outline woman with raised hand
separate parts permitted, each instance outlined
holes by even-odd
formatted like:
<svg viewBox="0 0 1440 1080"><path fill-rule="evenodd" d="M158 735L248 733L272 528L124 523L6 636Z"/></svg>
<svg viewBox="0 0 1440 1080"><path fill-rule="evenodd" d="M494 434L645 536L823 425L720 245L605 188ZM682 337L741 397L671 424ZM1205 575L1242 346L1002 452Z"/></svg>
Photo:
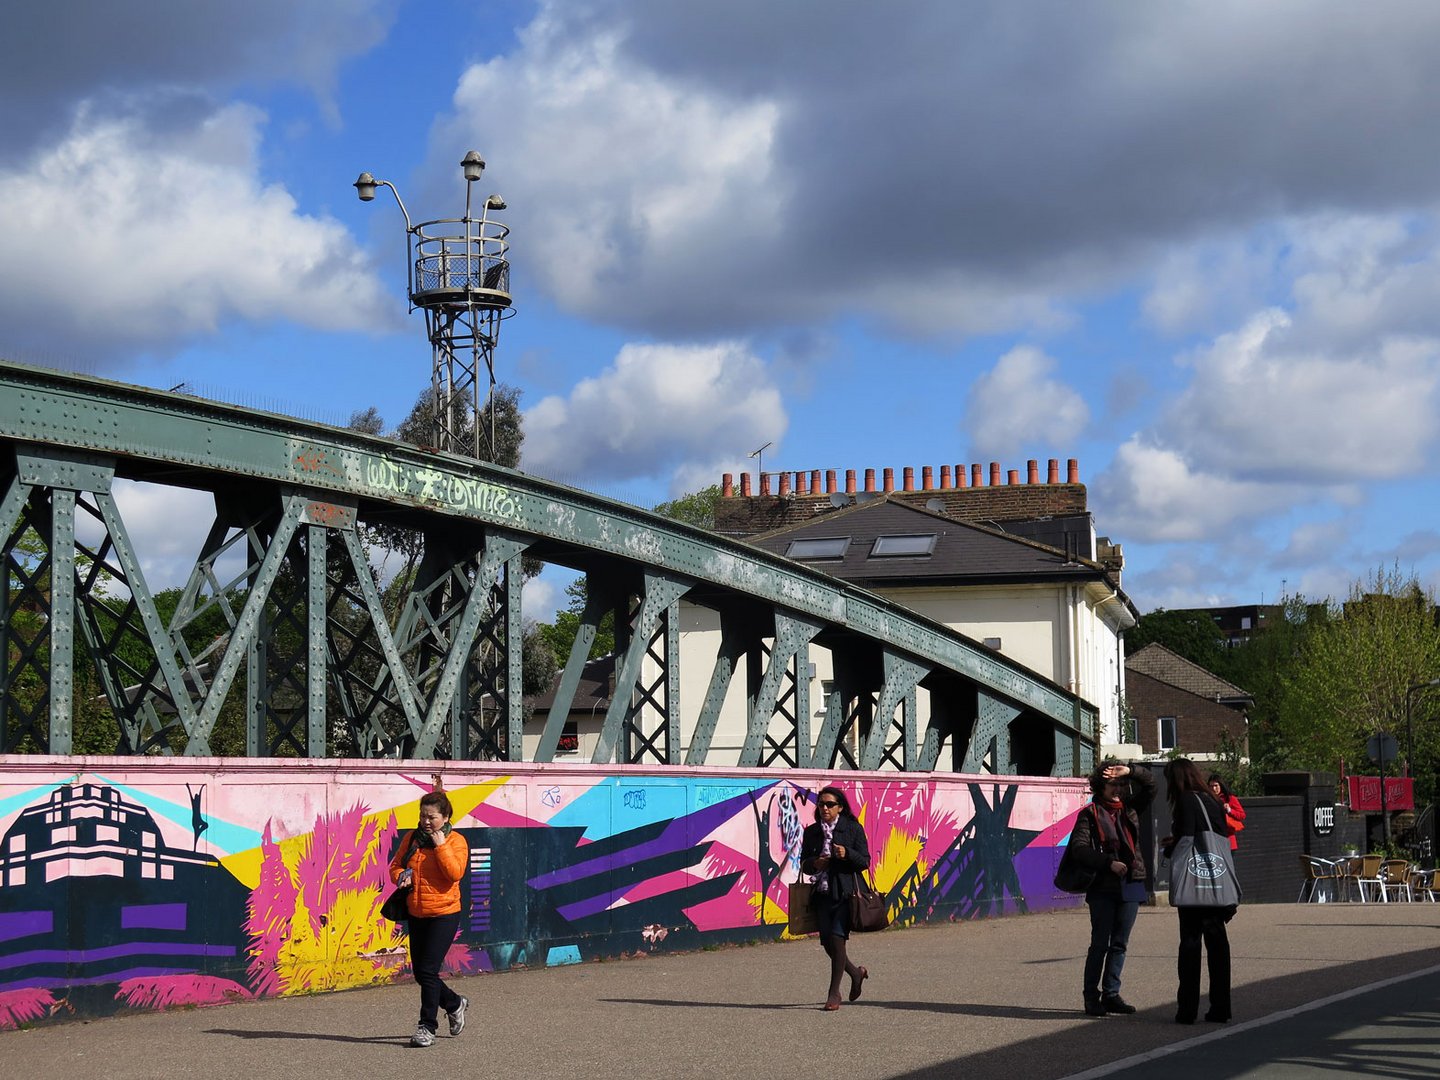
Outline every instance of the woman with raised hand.
<svg viewBox="0 0 1440 1080"><path fill-rule="evenodd" d="M468 845L462 835L451 828L453 809L445 792L432 790L420 798L419 823L402 844L389 866L391 881L399 887L412 886L408 899L410 960L414 978L421 988L419 1022L409 1045L416 1047L433 1046L438 1027L438 1011L445 1010L450 1036L459 1036L465 1025L468 1000L454 992L440 977L446 955L459 930L461 905L459 883L468 868Z"/></svg>
<svg viewBox="0 0 1440 1080"><path fill-rule="evenodd" d="M832 966L824 1011L835 1011L841 1007L840 989L843 976L850 977L849 1001L860 998L868 970L863 966L856 966L847 956L847 946L850 929L850 898L857 889L856 876L870 866L870 854L864 829L854 815L845 793L835 786L826 786L818 793L814 823L804 830L801 849L801 870L816 877L811 902L816 908L819 937Z"/></svg>

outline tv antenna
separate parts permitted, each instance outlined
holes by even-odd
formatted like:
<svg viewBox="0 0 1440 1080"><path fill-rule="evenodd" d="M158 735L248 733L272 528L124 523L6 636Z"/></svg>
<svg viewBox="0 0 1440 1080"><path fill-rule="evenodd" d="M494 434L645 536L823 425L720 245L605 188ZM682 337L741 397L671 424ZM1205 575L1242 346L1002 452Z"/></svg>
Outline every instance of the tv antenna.
<svg viewBox="0 0 1440 1080"><path fill-rule="evenodd" d="M763 451L771 446L772 442L768 441L757 449L749 454L749 457L758 459L757 468L757 484L760 476L763 476Z"/></svg>
<svg viewBox="0 0 1440 1080"><path fill-rule="evenodd" d="M441 450L490 461L497 459L494 355L501 321L514 314L509 287L508 226L492 219L491 214L508 208L498 193L484 198L478 219L472 213L472 186L482 176L486 163L473 149L459 162L467 185L464 217L413 223L395 185L364 171L353 184L361 201L373 201L378 187L389 187L404 217L407 236L407 291L411 312L418 308L425 312L427 336L432 346L432 400L435 446ZM484 411L481 406L479 374L482 364L489 379Z"/></svg>

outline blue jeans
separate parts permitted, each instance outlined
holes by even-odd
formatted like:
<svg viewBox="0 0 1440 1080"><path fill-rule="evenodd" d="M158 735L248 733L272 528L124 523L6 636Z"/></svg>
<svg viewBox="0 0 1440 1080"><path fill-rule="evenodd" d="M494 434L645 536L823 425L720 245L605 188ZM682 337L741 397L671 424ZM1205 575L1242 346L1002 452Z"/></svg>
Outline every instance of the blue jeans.
<svg viewBox="0 0 1440 1080"><path fill-rule="evenodd" d="M1112 996L1119 993L1129 937L1138 913L1139 902L1123 900L1118 894L1093 893L1087 897L1091 923L1091 938L1084 969L1084 995L1087 1000L1099 1000L1101 996Z"/></svg>

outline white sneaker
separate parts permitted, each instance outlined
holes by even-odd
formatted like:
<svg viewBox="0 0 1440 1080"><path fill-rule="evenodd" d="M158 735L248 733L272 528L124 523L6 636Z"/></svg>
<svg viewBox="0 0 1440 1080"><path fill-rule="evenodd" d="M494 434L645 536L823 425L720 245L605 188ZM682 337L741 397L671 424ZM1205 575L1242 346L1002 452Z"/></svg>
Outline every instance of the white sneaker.
<svg viewBox="0 0 1440 1080"><path fill-rule="evenodd" d="M462 996L458 1005L453 1011L446 1013L449 1023L449 1033L452 1037L460 1035L465 1027L468 999Z"/></svg>
<svg viewBox="0 0 1440 1080"><path fill-rule="evenodd" d="M413 1047L429 1047L433 1045L435 1041L435 1033L431 1031L423 1025L418 1025L415 1034L411 1037L410 1044Z"/></svg>

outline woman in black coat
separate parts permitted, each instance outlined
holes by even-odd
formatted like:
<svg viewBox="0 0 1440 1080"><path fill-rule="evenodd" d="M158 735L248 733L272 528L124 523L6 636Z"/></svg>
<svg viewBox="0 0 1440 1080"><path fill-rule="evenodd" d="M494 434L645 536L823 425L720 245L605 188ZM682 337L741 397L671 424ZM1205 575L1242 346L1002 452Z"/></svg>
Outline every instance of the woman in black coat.
<svg viewBox="0 0 1440 1080"><path fill-rule="evenodd" d="M1141 902L1148 899L1146 883L1147 867L1141 850L1139 814L1147 810L1154 798L1157 786L1148 769L1138 769L1112 758L1099 763L1089 778L1093 801L1079 813L1068 845L1072 859L1096 874L1086 894L1092 933L1083 972L1083 998L1086 1015L1132 1014L1137 1010L1120 996L1121 980L1130 936Z"/></svg>
<svg viewBox="0 0 1440 1080"><path fill-rule="evenodd" d="M1178 982L1176 1023L1192 1024L1196 1021L1199 1003L1202 942L1208 963L1210 1007L1203 1019L1223 1024L1231 1019L1231 959L1226 925L1236 912L1236 907L1210 907L1178 906L1180 936L1177 966ZM1166 764L1167 797L1172 809L1171 833L1161 842L1165 855L1170 856L1179 837L1196 837L1208 818L1209 829L1225 837L1232 834L1224 809L1214 797L1198 767L1190 759L1178 758Z"/></svg>
<svg viewBox="0 0 1440 1080"><path fill-rule="evenodd" d="M811 900L815 908L821 942L831 962L830 982L824 1010L837 1011L841 1005L840 989L842 976L850 976L849 1001L860 997L864 980L868 977L868 970L851 962L847 955L847 942L850 930L849 900L856 889L856 875L870 867L870 855L865 831L852 812L846 795L838 787L826 786L818 793L814 824L807 827L802 838L801 871L817 876Z"/></svg>

